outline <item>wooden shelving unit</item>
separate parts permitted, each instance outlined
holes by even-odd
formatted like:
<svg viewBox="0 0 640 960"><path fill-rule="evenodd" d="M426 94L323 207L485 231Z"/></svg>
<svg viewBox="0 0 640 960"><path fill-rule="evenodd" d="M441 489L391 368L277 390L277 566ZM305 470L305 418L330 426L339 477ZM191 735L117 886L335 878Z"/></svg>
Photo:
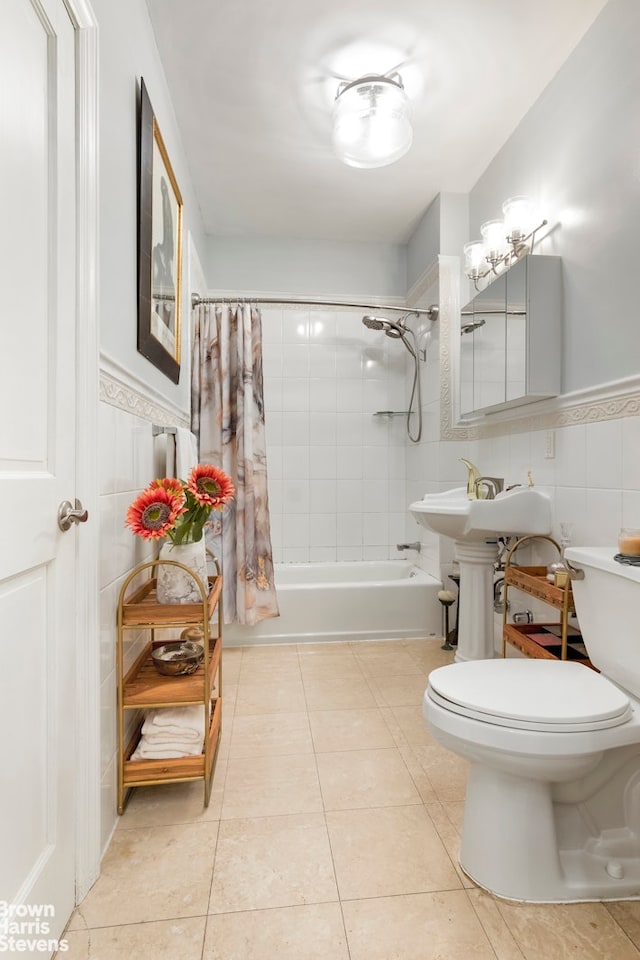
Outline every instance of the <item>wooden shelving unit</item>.
<svg viewBox="0 0 640 960"><path fill-rule="evenodd" d="M535 658L571 660L592 666L578 632L568 624L569 617L576 615L570 579L563 587L546 580L547 566L517 566L512 563L512 555L523 543L534 540L547 540L555 546L560 557L561 552L559 544L549 536L534 535L520 538L513 546L507 555L504 574L503 653L505 657L508 643L529 657ZM513 588L535 597L559 611L559 620L555 622L544 622L517 624L507 622L507 604L509 588Z"/></svg>
<svg viewBox="0 0 640 960"><path fill-rule="evenodd" d="M220 574L209 577L206 585L196 576L203 602L184 604L162 604L157 601L154 571L161 560L138 565L125 580L119 595L117 621L118 753L118 813L122 813L131 787L204 779L204 804L208 806L221 732L222 706L222 578ZM139 721L126 742L127 715L130 711L199 704L203 707L206 733L201 754L175 759L130 759L140 739L143 718ZM167 640L155 641L155 630L174 628L181 631L188 626L200 626L203 632L204 657L196 672L188 676L170 677L160 675L153 665L151 650ZM125 673L124 666L124 639L126 631L149 631L150 637L138 657ZM148 578L128 595L131 583L146 573ZM217 608L217 632L212 636L210 623Z"/></svg>

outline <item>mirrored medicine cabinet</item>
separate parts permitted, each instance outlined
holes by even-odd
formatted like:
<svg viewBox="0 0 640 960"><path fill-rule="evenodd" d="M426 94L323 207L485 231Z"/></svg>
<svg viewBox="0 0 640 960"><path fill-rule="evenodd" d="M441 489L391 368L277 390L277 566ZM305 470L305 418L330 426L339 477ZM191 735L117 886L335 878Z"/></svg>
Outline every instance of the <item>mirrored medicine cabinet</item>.
<svg viewBox="0 0 640 960"><path fill-rule="evenodd" d="M526 255L475 296L461 311L460 326L460 415L464 417L490 413L560 394L561 375L562 307L561 257L541 255Z"/></svg>

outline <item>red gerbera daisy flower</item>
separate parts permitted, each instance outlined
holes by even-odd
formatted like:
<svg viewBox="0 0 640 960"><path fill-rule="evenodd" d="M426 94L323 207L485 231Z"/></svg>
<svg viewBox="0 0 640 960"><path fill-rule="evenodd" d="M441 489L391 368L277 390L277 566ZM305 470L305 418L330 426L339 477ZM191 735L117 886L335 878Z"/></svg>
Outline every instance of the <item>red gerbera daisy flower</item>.
<svg viewBox="0 0 640 960"><path fill-rule="evenodd" d="M140 494L128 509L125 522L131 529L133 533L148 540L165 538L174 526L177 517L183 510L181 501L173 494L161 487L150 487Z"/></svg>
<svg viewBox="0 0 640 960"><path fill-rule="evenodd" d="M225 503L232 499L235 493L235 488L229 476L222 470L212 465L206 464L200 464L192 469L188 480L187 487L199 504L221 510Z"/></svg>
<svg viewBox="0 0 640 960"><path fill-rule="evenodd" d="M182 505L178 512L181 513L187 509L186 502L186 497L182 481L177 478L169 477L152 480L149 487L152 489L163 489L175 498L177 503Z"/></svg>

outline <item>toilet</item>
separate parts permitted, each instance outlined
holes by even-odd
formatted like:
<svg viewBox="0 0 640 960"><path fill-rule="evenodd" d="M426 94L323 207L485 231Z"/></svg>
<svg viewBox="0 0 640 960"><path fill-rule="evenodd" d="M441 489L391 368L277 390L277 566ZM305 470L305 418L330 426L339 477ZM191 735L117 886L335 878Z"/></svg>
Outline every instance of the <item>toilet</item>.
<svg viewBox="0 0 640 960"><path fill-rule="evenodd" d="M567 560L584 572L584 579L573 581L574 599L583 639L596 671L575 662L513 658L460 662L431 671L423 702L423 714L432 735L439 743L470 761L459 865L478 885L499 896L520 901L557 902L640 898L640 574L640 568L614 562L615 548L572 548L566 551Z"/></svg>

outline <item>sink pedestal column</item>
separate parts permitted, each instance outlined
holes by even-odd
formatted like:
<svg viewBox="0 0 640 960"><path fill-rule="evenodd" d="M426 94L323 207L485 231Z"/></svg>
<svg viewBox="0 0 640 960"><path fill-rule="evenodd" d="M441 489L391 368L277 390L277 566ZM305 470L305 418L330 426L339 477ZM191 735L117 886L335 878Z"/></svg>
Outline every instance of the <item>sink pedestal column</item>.
<svg viewBox="0 0 640 960"><path fill-rule="evenodd" d="M483 659L494 658L493 599L494 564L498 556L498 543L492 543L456 540L455 545L460 574L458 626L458 645L455 657L455 662Z"/></svg>

